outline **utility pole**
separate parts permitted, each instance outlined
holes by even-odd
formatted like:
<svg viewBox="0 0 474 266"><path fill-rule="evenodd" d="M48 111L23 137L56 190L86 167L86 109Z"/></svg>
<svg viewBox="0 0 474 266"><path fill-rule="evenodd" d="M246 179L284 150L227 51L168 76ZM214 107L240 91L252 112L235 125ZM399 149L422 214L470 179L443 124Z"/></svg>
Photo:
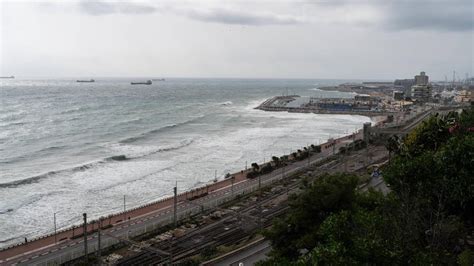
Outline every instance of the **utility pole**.
<svg viewBox="0 0 474 266"><path fill-rule="evenodd" d="M345 170L343 171L347 173L347 168L348 154L347 143L345 146L345 154L344 158L345 157L344 164L344 168Z"/></svg>
<svg viewBox="0 0 474 266"><path fill-rule="evenodd" d="M236 176L232 175L231 180L231 195L233 198L234 194L234 183L235 177Z"/></svg>
<svg viewBox="0 0 474 266"><path fill-rule="evenodd" d="M173 215L174 226L176 229L177 225L177 183L176 185L173 190L174 190L174 217Z"/></svg>
<svg viewBox="0 0 474 266"><path fill-rule="evenodd" d="M245 171L247 171L247 161L245 161Z"/></svg>
<svg viewBox="0 0 474 266"><path fill-rule="evenodd" d="M369 143L367 143L366 146L366 166L368 166L371 162L371 160L369 158Z"/></svg>
<svg viewBox="0 0 474 266"><path fill-rule="evenodd" d="M258 178L258 188L261 194L261 175L259 175Z"/></svg>
<svg viewBox="0 0 474 266"><path fill-rule="evenodd" d="M87 214L85 213L83 213L83 218L84 222L83 226L84 244L84 251L85 257L84 255L85 265L88 265L88 253L87 236Z"/></svg>
<svg viewBox="0 0 474 266"><path fill-rule="evenodd" d="M56 218L56 213L54 213L54 233L55 245L57 242L57 233Z"/></svg>
<svg viewBox="0 0 474 266"><path fill-rule="evenodd" d="M310 160L311 154L310 153L310 149L309 147L307 151L308 155L308 168L310 165Z"/></svg>
<svg viewBox="0 0 474 266"><path fill-rule="evenodd" d="M284 171L285 165L283 165L282 168L282 181L284 178ZM287 184L286 186L286 191L287 197L289 194L289 188Z"/></svg>
<svg viewBox="0 0 474 266"><path fill-rule="evenodd" d="M101 230L102 222L102 218L103 217L99 218L98 235L97 241L98 241L97 257L98 261L97 262L99 266L101 266Z"/></svg>
<svg viewBox="0 0 474 266"><path fill-rule="evenodd" d="M123 198L123 213L124 211L123 217L123 221L126 221L126 195L124 195Z"/></svg>

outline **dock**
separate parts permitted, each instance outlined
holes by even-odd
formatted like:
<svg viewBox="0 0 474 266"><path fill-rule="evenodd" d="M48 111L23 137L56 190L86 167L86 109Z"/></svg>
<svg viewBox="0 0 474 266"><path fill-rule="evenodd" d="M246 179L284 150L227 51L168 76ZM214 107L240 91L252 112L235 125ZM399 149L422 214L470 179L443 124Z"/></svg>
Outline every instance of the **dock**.
<svg viewBox="0 0 474 266"><path fill-rule="evenodd" d="M373 110L369 109L365 110L355 109L344 109L346 110L338 109L321 108L314 105L308 105L297 107L289 106L284 103L289 103L295 100L300 96L296 95L291 95L289 96L275 96L266 100L255 109L266 111L279 112L305 113L326 114L356 115L369 116L369 117L393 115L397 112L382 110Z"/></svg>

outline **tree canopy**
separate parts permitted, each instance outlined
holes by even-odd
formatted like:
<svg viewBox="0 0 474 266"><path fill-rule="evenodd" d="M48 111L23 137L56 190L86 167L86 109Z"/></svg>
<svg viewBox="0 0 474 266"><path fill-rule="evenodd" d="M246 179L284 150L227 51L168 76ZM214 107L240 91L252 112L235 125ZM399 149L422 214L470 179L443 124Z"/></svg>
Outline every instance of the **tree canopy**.
<svg viewBox="0 0 474 266"><path fill-rule="evenodd" d="M461 113L450 113L444 116L436 115L428 119L410 133L403 139L391 138L386 146L393 154L393 158L383 170L385 181L392 191L386 195L373 191L363 192L357 191L357 176L345 174L325 175L312 182L307 182L303 192L289 199L290 209L288 214L283 218L276 220L271 228L263 233L271 242L273 248L269 258L259 265L350 265L369 264L392 265L421 264L451 264L472 265L474 254L466 240L467 236L472 237L473 227L474 202L474 113L472 108Z"/></svg>

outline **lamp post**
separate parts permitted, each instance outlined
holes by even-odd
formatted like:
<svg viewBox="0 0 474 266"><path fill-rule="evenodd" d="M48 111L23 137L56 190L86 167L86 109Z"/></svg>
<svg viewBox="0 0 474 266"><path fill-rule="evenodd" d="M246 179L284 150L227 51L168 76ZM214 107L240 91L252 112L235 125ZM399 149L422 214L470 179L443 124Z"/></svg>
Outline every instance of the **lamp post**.
<svg viewBox="0 0 474 266"><path fill-rule="evenodd" d="M88 262L88 253L87 236L87 214L85 213L83 213L83 218L84 222L83 226L84 244L84 257L85 263L87 266Z"/></svg>
<svg viewBox="0 0 474 266"><path fill-rule="evenodd" d="M54 233L55 245L57 242L57 232L56 217L56 212L54 212Z"/></svg>
<svg viewBox="0 0 474 266"><path fill-rule="evenodd" d="M101 233L102 221L102 217L99 218L98 233L98 237L97 239L98 243L97 256L98 262L97 262L99 266L101 266Z"/></svg>
<svg viewBox="0 0 474 266"><path fill-rule="evenodd" d="M123 221L126 221L126 195L124 195L123 198L123 213L124 211L123 217Z"/></svg>
<svg viewBox="0 0 474 266"><path fill-rule="evenodd" d="M234 183L235 177L236 176L232 175L231 180L231 195L233 199L234 193Z"/></svg>
<svg viewBox="0 0 474 266"><path fill-rule="evenodd" d="M177 225L177 182L176 185L173 190L174 192L174 203L173 207L174 211L173 216L174 226L176 229Z"/></svg>

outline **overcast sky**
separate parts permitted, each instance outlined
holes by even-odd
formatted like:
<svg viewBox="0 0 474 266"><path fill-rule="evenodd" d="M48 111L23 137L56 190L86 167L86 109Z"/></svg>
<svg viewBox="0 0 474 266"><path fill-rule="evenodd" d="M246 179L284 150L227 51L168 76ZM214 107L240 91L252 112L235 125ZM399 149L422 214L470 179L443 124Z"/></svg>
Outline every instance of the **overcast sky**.
<svg viewBox="0 0 474 266"><path fill-rule="evenodd" d="M77 77L120 76L292 78L319 78L380 79L409 78L421 70L435 79L443 80L446 74L450 80L454 69L463 79L468 72L472 77L474 66L474 0L437 0L359 1L355 0L297 1L71 1L25 2L0 0L1 23L0 60L0 75Z"/></svg>

